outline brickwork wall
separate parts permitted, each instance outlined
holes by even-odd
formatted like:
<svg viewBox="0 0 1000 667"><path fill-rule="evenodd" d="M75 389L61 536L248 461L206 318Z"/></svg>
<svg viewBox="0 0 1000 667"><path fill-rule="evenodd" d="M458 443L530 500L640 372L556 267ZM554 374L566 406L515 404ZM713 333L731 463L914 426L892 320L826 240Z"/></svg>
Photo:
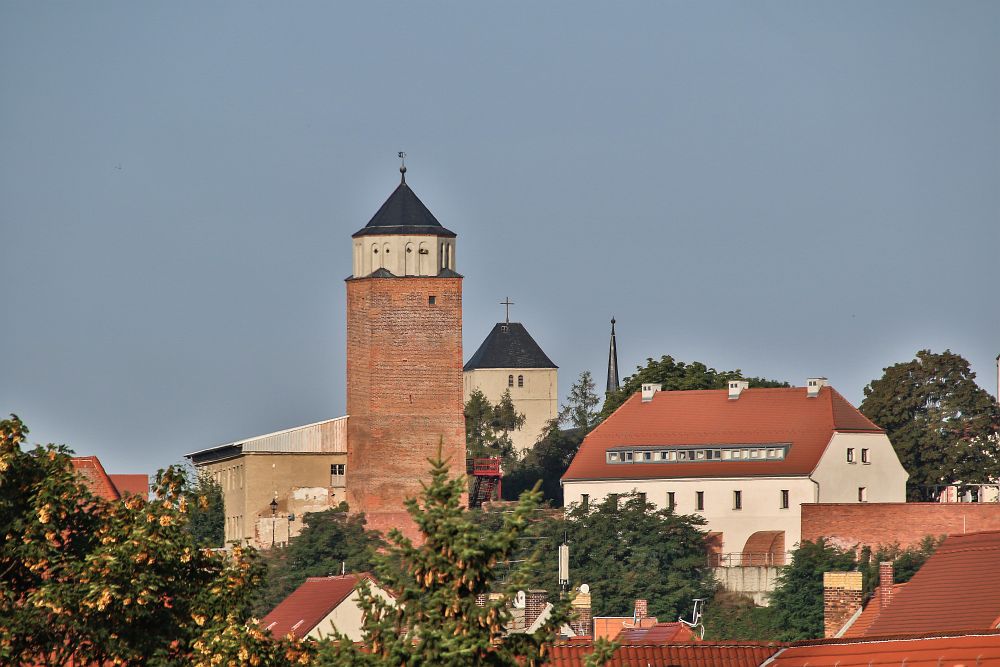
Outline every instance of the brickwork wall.
<svg viewBox="0 0 1000 667"><path fill-rule="evenodd" d="M385 531L396 526L412 538L417 532L402 504L405 498L419 495L421 481L429 479L427 459L436 456L440 442L444 458L450 458L452 474L465 474L465 449L462 360L462 278L409 277L348 279L347 283L347 401L349 446L347 476L348 503L353 511L365 511L370 527Z"/></svg>
<svg viewBox="0 0 1000 667"><path fill-rule="evenodd" d="M876 546L897 543L904 547L916 545L927 535L959 534L989 530L1000 530L1000 504L990 503L890 503L828 504L801 504L801 534L803 540L814 541L821 536L844 548L860 545Z"/></svg>
<svg viewBox="0 0 1000 667"><path fill-rule="evenodd" d="M824 637L833 637L853 614L862 607L862 574L858 572L825 572L824 577Z"/></svg>

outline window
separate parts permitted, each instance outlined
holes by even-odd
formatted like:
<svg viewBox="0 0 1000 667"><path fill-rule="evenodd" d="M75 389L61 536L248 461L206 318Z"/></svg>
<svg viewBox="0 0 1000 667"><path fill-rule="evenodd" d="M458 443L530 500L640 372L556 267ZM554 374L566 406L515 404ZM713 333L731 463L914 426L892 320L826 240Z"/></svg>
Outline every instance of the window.
<svg viewBox="0 0 1000 667"><path fill-rule="evenodd" d="M869 449L865 448L861 448L861 460L862 464L870 464L869 453Z"/></svg>
<svg viewBox="0 0 1000 667"><path fill-rule="evenodd" d="M671 511L675 509L676 505L675 496L675 492L667 492L667 509Z"/></svg>
<svg viewBox="0 0 1000 667"><path fill-rule="evenodd" d="M524 376L522 375L518 375L517 382L517 386L521 389L524 385Z"/></svg>
<svg viewBox="0 0 1000 667"><path fill-rule="evenodd" d="M858 502L867 502L867 491L866 487L858 487Z"/></svg>
<svg viewBox="0 0 1000 667"><path fill-rule="evenodd" d="M435 305L436 303L436 296L432 295L428 296L428 304L431 305Z"/></svg>
<svg viewBox="0 0 1000 667"><path fill-rule="evenodd" d="M622 459L627 462L632 462L633 460L633 452L631 451L624 451L626 452L622 452Z"/></svg>
<svg viewBox="0 0 1000 667"><path fill-rule="evenodd" d="M637 495L643 507L645 507L645 505L647 501L647 496L645 492L639 492Z"/></svg>
<svg viewBox="0 0 1000 667"><path fill-rule="evenodd" d="M346 464L331 464L330 468L331 480L331 486L336 487L340 487L345 486Z"/></svg>
<svg viewBox="0 0 1000 667"><path fill-rule="evenodd" d="M855 463L855 452L854 448L847 448L847 452L846 457L847 463Z"/></svg>
<svg viewBox="0 0 1000 667"><path fill-rule="evenodd" d="M789 490L781 490L780 497L780 509L789 509Z"/></svg>
<svg viewBox="0 0 1000 667"><path fill-rule="evenodd" d="M700 511L704 510L704 491L696 491L696 510Z"/></svg>
<svg viewBox="0 0 1000 667"><path fill-rule="evenodd" d="M589 494L581 494L581 505L582 509L587 510L589 509Z"/></svg>
<svg viewBox="0 0 1000 667"><path fill-rule="evenodd" d="M618 498L619 498L618 494L608 494L607 499L612 508L616 510L618 509Z"/></svg>
<svg viewBox="0 0 1000 667"><path fill-rule="evenodd" d="M509 374L508 379L508 387L513 387L514 385L514 376Z"/></svg>
<svg viewBox="0 0 1000 667"><path fill-rule="evenodd" d="M733 510L742 510L742 490L734 490L733 495Z"/></svg>
<svg viewBox="0 0 1000 667"><path fill-rule="evenodd" d="M646 451L641 453L641 459L644 461L651 461L652 459L652 452L648 451Z"/></svg>

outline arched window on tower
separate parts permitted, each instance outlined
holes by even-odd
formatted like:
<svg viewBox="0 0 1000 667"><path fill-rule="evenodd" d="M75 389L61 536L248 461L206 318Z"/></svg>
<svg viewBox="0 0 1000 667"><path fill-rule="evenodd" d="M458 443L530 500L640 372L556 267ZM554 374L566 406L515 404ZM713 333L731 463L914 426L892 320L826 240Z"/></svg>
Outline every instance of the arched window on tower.
<svg viewBox="0 0 1000 667"><path fill-rule="evenodd" d="M523 375L519 375L517 381L517 385L519 388L524 386L524 377Z"/></svg>
<svg viewBox="0 0 1000 667"><path fill-rule="evenodd" d="M513 387L514 385L514 376L509 374L508 379L508 387Z"/></svg>

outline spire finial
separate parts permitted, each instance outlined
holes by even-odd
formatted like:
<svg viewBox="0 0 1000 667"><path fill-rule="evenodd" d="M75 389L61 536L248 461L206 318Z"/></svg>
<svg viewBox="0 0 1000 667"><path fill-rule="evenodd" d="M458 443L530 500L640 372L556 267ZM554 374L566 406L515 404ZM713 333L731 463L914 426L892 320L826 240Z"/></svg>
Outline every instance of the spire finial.
<svg viewBox="0 0 1000 667"><path fill-rule="evenodd" d="M505 297L505 301L501 302L500 301L500 305L504 305L506 310L506 323L508 324L510 323L509 316L509 307L515 303L510 301L509 297Z"/></svg>
<svg viewBox="0 0 1000 667"><path fill-rule="evenodd" d="M401 175L401 184L405 184L405 174L407 170L405 165L405 161L406 153L402 151L398 151L398 156L401 161L400 171Z"/></svg>
<svg viewBox="0 0 1000 667"><path fill-rule="evenodd" d="M609 351L609 356L606 393L611 393L619 390L620 386L619 381L617 353L615 327L616 319L612 316L611 323L611 333Z"/></svg>

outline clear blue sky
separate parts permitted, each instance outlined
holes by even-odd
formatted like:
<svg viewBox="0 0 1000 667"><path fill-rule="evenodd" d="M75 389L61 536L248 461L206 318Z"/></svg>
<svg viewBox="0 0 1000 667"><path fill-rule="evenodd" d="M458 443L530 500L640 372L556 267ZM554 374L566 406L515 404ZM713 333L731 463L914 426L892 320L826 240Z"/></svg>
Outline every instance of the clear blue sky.
<svg viewBox="0 0 1000 667"><path fill-rule="evenodd" d="M396 151L408 151L408 182L444 225L458 233L457 269L465 275L465 357L472 354L512 297L513 311L559 366L562 394L584 368L604 380L609 318L618 317L621 368L664 354L801 384L809 375L824 375L855 404L884 366L911 358L919 348L950 349L970 359L983 387L995 392L994 356L1000 351L997 249L1000 245L1000 2L509 3L37 2L0 1L0 273L0 411L19 413L37 441L67 443L82 454L98 454L111 472L151 472L192 450L343 414L344 404L344 279L350 272L350 234L363 226L398 182Z"/></svg>

